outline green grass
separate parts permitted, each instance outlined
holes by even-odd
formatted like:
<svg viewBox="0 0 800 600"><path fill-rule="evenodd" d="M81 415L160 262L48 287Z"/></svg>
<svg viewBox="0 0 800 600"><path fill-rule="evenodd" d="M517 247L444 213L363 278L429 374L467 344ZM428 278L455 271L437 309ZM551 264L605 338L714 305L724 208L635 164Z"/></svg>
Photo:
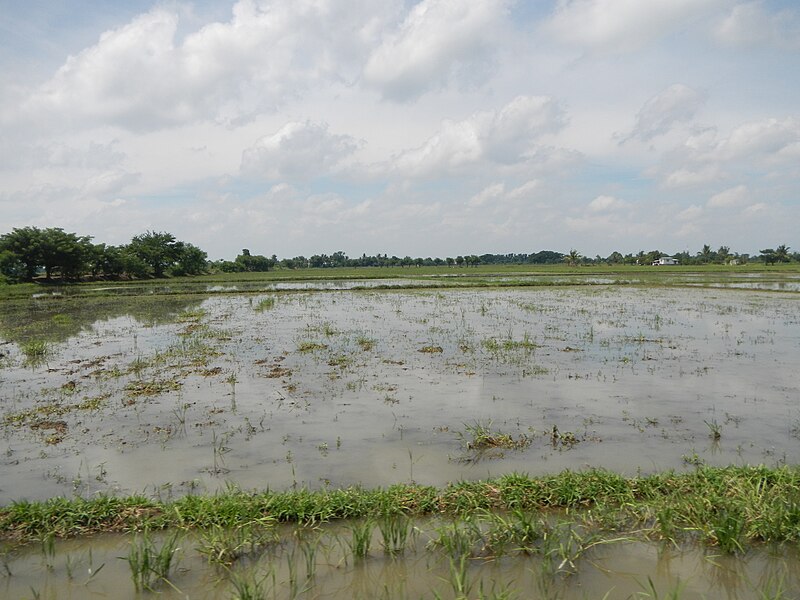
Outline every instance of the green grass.
<svg viewBox="0 0 800 600"><path fill-rule="evenodd" d="M336 490L246 493L238 490L211 496L189 496L165 503L143 497L76 499L56 498L43 502L19 501L0 510L0 537L21 540L42 539L45 535L74 536L106 531L136 531L172 528L187 529L233 528L242 523L269 521L311 523L354 518L374 518L378 524L387 515L415 516L436 515L463 516L491 511L508 512L514 519L515 545L539 535L536 512L564 509L590 527L597 527L614 534L649 539L666 539L676 543L699 541L731 554L741 552L754 543L800 543L800 468L786 466L777 468L732 466L723 468L700 467L686 473L667 472L643 477L626 478L605 470L566 471L550 476L536 477L514 474L487 481L453 483L441 489L411 484L371 490L356 487ZM396 547L392 526L385 523L388 547ZM407 528L408 523L394 522L396 531Z"/></svg>
<svg viewBox="0 0 800 600"><path fill-rule="evenodd" d="M459 432L458 435L466 449L480 451L496 448L505 449L522 449L531 444L532 440L523 434L515 438L509 434L492 430L492 420L485 421L476 421L471 424L465 424L465 432Z"/></svg>

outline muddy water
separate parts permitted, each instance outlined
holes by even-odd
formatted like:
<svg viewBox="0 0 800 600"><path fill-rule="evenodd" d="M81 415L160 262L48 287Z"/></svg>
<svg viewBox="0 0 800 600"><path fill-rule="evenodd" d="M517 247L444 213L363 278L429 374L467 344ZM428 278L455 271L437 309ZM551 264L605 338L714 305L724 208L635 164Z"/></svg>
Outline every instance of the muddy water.
<svg viewBox="0 0 800 600"><path fill-rule="evenodd" d="M393 556L384 551L380 533L376 528L368 556L355 560L348 546L351 533L343 526L330 525L311 529L299 527L281 529L277 540L229 566L209 563L202 550L207 544L202 534L179 535L168 582L153 582L153 590L162 598L236 598L233 581L262 584L263 598L318 598L337 599L360 598L455 598L459 580L468 597L505 598L557 598L566 600L592 598L653 598L670 597L715 599L794 598L800 591L796 554L783 550L779 556L766 550L751 551L745 559L727 557L697 550L627 541L611 541L585 549L553 547L550 555L540 552L528 554L512 551L494 557L485 555L453 560L434 542L440 522L426 520L418 522L404 549ZM127 559L131 547L141 542L141 538L104 535L76 540L58 541L52 546L35 544L1 555L0 596L7 598L141 598L133 583ZM164 536L154 536L156 549L163 543Z"/></svg>
<svg viewBox="0 0 800 600"><path fill-rule="evenodd" d="M800 313L797 294L737 290L609 287L504 290L337 291L179 298L40 300L3 313L0 367L0 502L75 494L143 492L163 497L226 487L288 489L298 486L384 485L411 480L435 485L515 471L537 474L597 465L629 473L692 468L694 464L783 464L800 460L800 414L796 373L800 367ZM761 548L735 560L699 550L623 541L592 546L569 561L546 561L541 554L472 558L465 567L473 598L481 588L488 597L594 598L665 597L674 590L689 598L796 597L800 591L796 556L792 550ZM442 550L429 546L438 522L420 521L413 543L400 558L383 554L377 532L368 560L355 563L347 550L348 530L333 525L300 536L315 541L314 578L307 578L306 555L294 529L281 530L281 542L240 562L232 570L240 580L265 582L267 597L348 598L452 598L457 571ZM131 537L102 536L0 550L0 598L137 598L126 560ZM229 571L209 565L198 551L202 536L183 536L170 584L157 585L164 598L226 598L234 594ZM477 453L467 447L469 428L476 423L532 441L525 449ZM42 338L50 344L42 362L25 358L25 344Z"/></svg>
<svg viewBox="0 0 800 600"><path fill-rule="evenodd" d="M60 333L41 364L26 361L21 345L32 337L19 321L20 345L6 342L0 370L0 408L2 418L0 502L104 491L162 495L215 490L231 483L247 488L280 488L352 485L379 486L409 480L436 485L518 471L534 474L597 466L628 473L689 468L700 462L716 465L797 463L800 458L800 414L796 373L800 370L800 297L794 294L698 289L596 287L504 290L394 291L347 291L245 296L229 295L175 304L156 320L123 304L118 315L104 302L96 320L91 320L92 300L82 299L80 328L50 300L36 331L44 331L49 318ZM477 453L467 449L468 427L477 423L533 442L526 449ZM67 320L72 324L69 332L57 328Z"/></svg>

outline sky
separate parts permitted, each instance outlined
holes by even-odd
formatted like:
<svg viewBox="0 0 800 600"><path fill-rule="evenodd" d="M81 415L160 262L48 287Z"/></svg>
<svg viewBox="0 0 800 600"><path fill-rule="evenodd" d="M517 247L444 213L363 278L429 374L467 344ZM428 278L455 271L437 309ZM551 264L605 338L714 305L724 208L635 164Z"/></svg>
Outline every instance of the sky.
<svg viewBox="0 0 800 600"><path fill-rule="evenodd" d="M144 231L166 231L207 251L211 259L232 259L242 250L281 257L335 252L443 257L467 254L577 250L587 256L655 250L696 253L704 244L749 253L783 244L800 250L800 4L793 0L261 0L174 2L90 0L0 0L0 234L20 226L57 227L109 244L122 244Z"/></svg>

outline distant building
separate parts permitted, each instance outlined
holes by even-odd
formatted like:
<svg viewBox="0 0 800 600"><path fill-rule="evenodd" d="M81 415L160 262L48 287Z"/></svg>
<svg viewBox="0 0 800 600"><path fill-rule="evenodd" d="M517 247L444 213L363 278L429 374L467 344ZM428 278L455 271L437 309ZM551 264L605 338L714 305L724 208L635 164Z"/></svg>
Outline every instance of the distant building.
<svg viewBox="0 0 800 600"><path fill-rule="evenodd" d="M653 266L678 265L679 263L677 259L673 257L665 256L660 258L652 263Z"/></svg>

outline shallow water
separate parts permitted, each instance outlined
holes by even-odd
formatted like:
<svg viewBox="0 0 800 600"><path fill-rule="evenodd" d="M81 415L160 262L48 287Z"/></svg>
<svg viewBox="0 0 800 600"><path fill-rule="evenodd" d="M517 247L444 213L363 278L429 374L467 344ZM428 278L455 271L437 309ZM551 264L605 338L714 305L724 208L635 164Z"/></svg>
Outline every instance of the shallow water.
<svg viewBox="0 0 800 600"><path fill-rule="evenodd" d="M279 489L349 485L380 486L406 481L442 485L454 480L483 478L513 471L541 474L568 468L604 467L628 474L688 468L701 462L714 465L797 463L800 458L800 412L796 374L800 368L800 313L797 295L748 291L610 286L585 288L528 288L511 290L377 291L212 296L204 300L163 299L170 310L156 311L160 298L148 298L138 312L123 302L117 315L109 304L100 302L96 321L91 319L93 300L81 299L80 314L62 313L51 303L31 317L38 331L50 324L60 333L43 363L31 366L15 343L4 345L0 382L2 420L0 502L103 491L167 495L219 489L231 483L247 488ZM477 453L467 449L468 427L478 423L532 442L526 449ZM258 311L260 302L273 298L273 307Z"/></svg>
<svg viewBox="0 0 800 600"><path fill-rule="evenodd" d="M153 584L159 598L235 598L232 579L263 583L264 598L315 598L338 599L361 598L454 598L459 575L469 598L477 597L481 589L487 598L557 598L567 600L591 598L654 598L669 597L741 600L758 597L791 598L800 593L796 553L782 549L780 555L767 549L751 550L746 557L721 556L708 551L650 543L614 540L582 547L565 542L546 554L539 549L530 554L511 550L498 556L473 555L462 564L436 545L437 530L448 523L431 519L418 521L404 549L395 555L385 553L379 529L375 528L369 553L363 560L354 559L348 545L351 535L347 527L335 524L316 527L281 527L277 540L227 566L209 563L201 550L207 544L202 533L180 534L168 583L160 582ZM140 598L151 593L136 593L127 559L131 546L141 543L142 537L109 535L25 546L1 555L0 596L10 598ZM157 549L168 536L153 534Z"/></svg>

